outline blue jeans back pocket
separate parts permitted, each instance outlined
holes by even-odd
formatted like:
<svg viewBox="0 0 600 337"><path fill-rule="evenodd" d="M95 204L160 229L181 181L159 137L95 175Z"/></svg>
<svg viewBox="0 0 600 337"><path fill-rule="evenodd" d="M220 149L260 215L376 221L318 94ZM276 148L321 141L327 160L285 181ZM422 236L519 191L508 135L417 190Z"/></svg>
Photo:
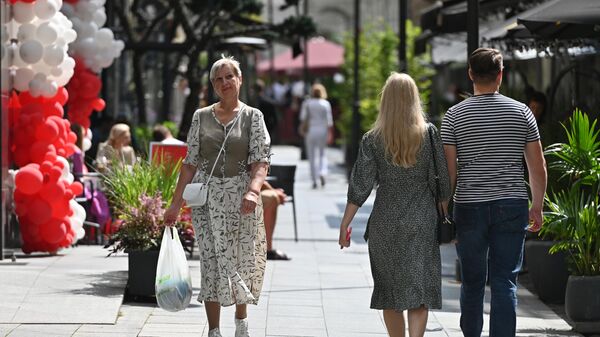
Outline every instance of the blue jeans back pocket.
<svg viewBox="0 0 600 337"><path fill-rule="evenodd" d="M528 208L528 204L527 200L515 199L517 200L508 200L500 202L493 206L491 216L492 222L492 226L501 232L525 232L529 219Z"/></svg>

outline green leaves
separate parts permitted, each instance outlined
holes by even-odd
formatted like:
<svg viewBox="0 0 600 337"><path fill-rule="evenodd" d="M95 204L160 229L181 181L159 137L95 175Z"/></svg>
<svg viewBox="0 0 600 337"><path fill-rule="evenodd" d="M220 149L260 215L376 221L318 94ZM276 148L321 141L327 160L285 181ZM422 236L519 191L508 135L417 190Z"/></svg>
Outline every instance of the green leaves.
<svg viewBox="0 0 600 337"><path fill-rule="evenodd" d="M598 138L600 131L596 129L597 120L590 122L588 115L583 113L578 108L569 120L569 127L562 125L568 139L568 143L559 143L548 146L545 152L548 156L555 159L549 164L549 168L562 172L564 177L568 176L574 178L576 183L580 183L586 185L592 185L597 184L600 179L600 142Z"/></svg>
<svg viewBox="0 0 600 337"><path fill-rule="evenodd" d="M542 236L551 238L560 242L551 248L550 252L565 251L569 254L569 268L574 275L600 275L600 209L599 205L600 145L598 138L600 131L596 129L597 120L590 122L589 116L577 109L569 120L569 126L563 125L567 138L567 143L559 143L548 146L545 152L546 156L550 159L549 168L562 174L561 178L570 178L571 185L568 189L554 193L546 198L546 207L550 210L545 215L545 223L541 231Z"/></svg>
<svg viewBox="0 0 600 337"><path fill-rule="evenodd" d="M365 25L360 37L360 50L359 63L361 131L365 132L371 128L378 114L380 94L382 88L386 80L392 71L398 71L398 56L397 51L399 43L399 39L397 35L389 25L383 22L378 22ZM331 91L331 96L337 96L342 106L341 122L338 126L341 132L347 139L350 135L354 97L353 98L354 74L354 51L353 36L347 35L344 41L345 52L343 70L345 80L342 84L334 86ZM408 74L415 79L425 111L429 101L431 81L431 77L434 73L433 69L428 66L430 62L429 55L414 56L414 41L422 30L408 19L407 24L407 52Z"/></svg>

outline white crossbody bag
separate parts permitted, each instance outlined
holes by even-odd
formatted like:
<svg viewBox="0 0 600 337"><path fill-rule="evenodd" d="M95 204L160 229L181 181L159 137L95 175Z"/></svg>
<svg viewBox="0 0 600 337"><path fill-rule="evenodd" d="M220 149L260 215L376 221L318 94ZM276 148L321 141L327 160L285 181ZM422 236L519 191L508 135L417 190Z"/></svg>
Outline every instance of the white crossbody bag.
<svg viewBox="0 0 600 337"><path fill-rule="evenodd" d="M227 133L224 140L219 152L216 158L206 183L191 183L187 184L183 192L183 198L186 202L186 205L190 207L199 207L205 205L207 200L208 194L208 184L212 176L218 160L223 150L227 140L230 134L241 115L242 109L245 107L241 107L235 120L232 125L230 129Z"/></svg>

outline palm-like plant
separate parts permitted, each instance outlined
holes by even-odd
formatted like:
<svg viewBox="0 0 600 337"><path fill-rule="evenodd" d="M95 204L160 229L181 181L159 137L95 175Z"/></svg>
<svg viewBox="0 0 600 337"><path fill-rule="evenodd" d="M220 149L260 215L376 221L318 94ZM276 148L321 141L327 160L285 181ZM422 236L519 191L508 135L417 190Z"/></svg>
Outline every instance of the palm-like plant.
<svg viewBox="0 0 600 337"><path fill-rule="evenodd" d="M544 236L551 236L555 240L559 242L551 248L550 252L566 251L569 255L569 265L571 272L575 275L600 275L600 210L599 206L600 158L600 142L598 138L600 131L596 127L597 120L590 122L589 116L577 109L569 120L569 126L563 125L567 138L567 143L559 143L548 146L545 153L550 159L549 168L555 170L561 174L561 178L569 178L571 184L569 189L553 193L546 198L546 205L549 211L545 213L546 221L541 233Z"/></svg>
<svg viewBox="0 0 600 337"><path fill-rule="evenodd" d="M554 169L562 173L561 178L568 177L572 178L574 183L597 187L593 192L598 192L597 186L600 179L600 143L599 138L600 130L596 129L597 120L593 120L590 126L590 120L588 115L576 109L573 115L569 120L569 127L563 124L562 125L567 137L567 143L558 143L551 145L546 148L545 154L556 159L549 164L549 168Z"/></svg>

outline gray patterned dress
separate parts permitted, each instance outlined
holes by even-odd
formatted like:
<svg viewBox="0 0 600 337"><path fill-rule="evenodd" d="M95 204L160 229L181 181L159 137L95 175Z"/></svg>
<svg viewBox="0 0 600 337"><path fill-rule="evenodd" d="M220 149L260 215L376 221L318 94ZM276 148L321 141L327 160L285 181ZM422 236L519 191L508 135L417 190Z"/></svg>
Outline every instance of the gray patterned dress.
<svg viewBox="0 0 600 337"><path fill-rule="evenodd" d="M206 182L213 164L217 160L215 170L209 184L208 202L204 206L192 208L192 218L200 253L201 267L201 289L197 300L204 301L217 302L224 306L236 304L257 304L263 283L266 261L266 240L261 199L254 212L246 215L241 214L241 202L251 179L249 169L250 164L258 162L269 162L270 154L270 138L264 123L262 113L257 109L245 106L240 111L239 121L234 118L227 126L220 123L214 114L214 105L195 111L187 141L188 151L184 163L198 167L193 182ZM233 129L219 158L217 156L226 134L232 127Z"/></svg>
<svg viewBox="0 0 600 337"><path fill-rule="evenodd" d="M440 253L436 238L436 223L437 215L434 204L435 185L432 152L436 155L438 165L442 198L447 199L451 193L446 162L441 141L435 127L429 124L435 133L433 149L428 134L424 139L417 157L417 162L412 168L404 168L391 164L386 158L382 141L370 131L362 139L358 157L351 175L348 192L348 202L360 206L366 201L375 185L377 187L373 210L370 216L365 237L368 241L369 254L374 286L371 302L371 309L393 309L400 311L419 307L423 305L431 309L441 308L441 270Z"/></svg>

